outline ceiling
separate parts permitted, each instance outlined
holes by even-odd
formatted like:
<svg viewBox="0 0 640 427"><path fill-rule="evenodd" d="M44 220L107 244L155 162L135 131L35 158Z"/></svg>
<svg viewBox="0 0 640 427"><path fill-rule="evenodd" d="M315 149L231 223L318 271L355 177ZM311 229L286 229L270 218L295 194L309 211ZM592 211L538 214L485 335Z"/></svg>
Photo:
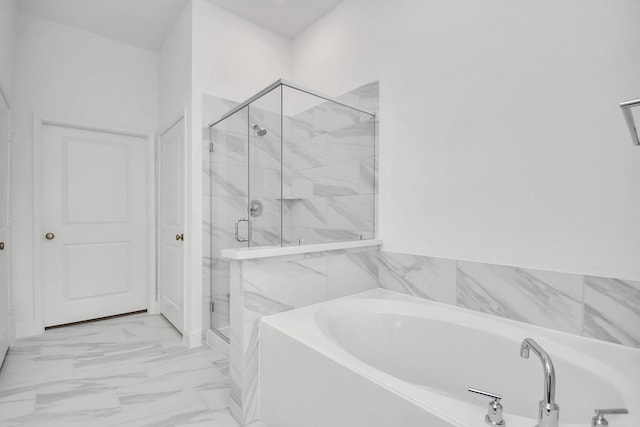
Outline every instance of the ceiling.
<svg viewBox="0 0 640 427"><path fill-rule="evenodd" d="M210 3L218 6L274 32L289 38L295 37L339 4L343 0L206 0Z"/></svg>
<svg viewBox="0 0 640 427"><path fill-rule="evenodd" d="M18 0L18 6L20 11L101 35L106 37L152 50L159 50L165 38L185 6L189 0Z"/></svg>
<svg viewBox="0 0 640 427"><path fill-rule="evenodd" d="M120 41L153 50L158 50L183 9L190 0L18 0L19 11L51 20ZM293 38L339 4L343 0L206 0L209 2L283 36Z"/></svg>

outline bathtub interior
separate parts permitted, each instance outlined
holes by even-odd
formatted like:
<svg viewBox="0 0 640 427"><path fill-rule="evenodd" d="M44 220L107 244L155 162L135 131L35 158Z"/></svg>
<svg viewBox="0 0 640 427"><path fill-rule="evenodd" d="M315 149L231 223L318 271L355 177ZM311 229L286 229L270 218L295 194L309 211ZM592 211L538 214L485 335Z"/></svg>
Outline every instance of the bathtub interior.
<svg viewBox="0 0 640 427"><path fill-rule="evenodd" d="M467 392L468 386L501 394L505 413L533 419L537 419L537 404L543 397L543 369L540 361L534 354L527 360L520 357L520 343L530 332L512 330L509 337L501 327L473 316L465 318L459 323L390 312L375 308L376 301L369 301L366 306L373 307L366 311L354 312L350 309L329 311L320 309L316 315L316 323L326 336L357 359L387 374L423 389L474 405L485 408L488 402L486 398ZM619 391L625 380L614 369L583 353L577 352L548 337L533 336L549 353L554 363L556 372L556 400L561 408L561 418L564 423L581 424L597 408L633 406Z"/></svg>

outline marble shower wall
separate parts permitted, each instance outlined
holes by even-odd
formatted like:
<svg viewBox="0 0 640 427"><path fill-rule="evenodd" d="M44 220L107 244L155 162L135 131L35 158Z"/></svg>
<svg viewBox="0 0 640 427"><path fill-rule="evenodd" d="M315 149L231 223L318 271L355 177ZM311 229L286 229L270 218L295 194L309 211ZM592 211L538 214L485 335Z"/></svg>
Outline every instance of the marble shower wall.
<svg viewBox="0 0 640 427"><path fill-rule="evenodd" d="M285 211L283 222L285 243L297 243L301 240L306 243L373 238L375 202L375 170L377 162L375 140L377 117L331 102L324 101L284 119L283 170L284 175L283 200ZM379 82L373 82L349 92L339 99L372 112L378 111ZM284 88L283 98L285 107L290 103L295 103L296 98L313 97L291 88Z"/></svg>
<svg viewBox="0 0 640 427"><path fill-rule="evenodd" d="M530 269L387 252L380 252L378 273L381 287L404 293L540 326L630 346L640 347L640 282Z"/></svg>
<svg viewBox="0 0 640 427"><path fill-rule="evenodd" d="M242 425L257 425L259 418L258 372L259 350L258 328L260 319L265 316L356 293L378 287L377 265L378 247L338 250L253 260L231 261L231 340L230 357L231 379L231 409L234 416Z"/></svg>

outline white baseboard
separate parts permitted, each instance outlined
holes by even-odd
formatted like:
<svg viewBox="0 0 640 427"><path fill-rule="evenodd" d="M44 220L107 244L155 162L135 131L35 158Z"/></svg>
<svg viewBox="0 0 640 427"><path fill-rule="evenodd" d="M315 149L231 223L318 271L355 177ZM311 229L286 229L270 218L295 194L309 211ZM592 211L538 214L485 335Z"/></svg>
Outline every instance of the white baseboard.
<svg viewBox="0 0 640 427"><path fill-rule="evenodd" d="M207 330L206 341L209 347L213 348L219 352L229 361L229 351L230 345L223 339L217 334L211 330Z"/></svg>
<svg viewBox="0 0 640 427"><path fill-rule="evenodd" d="M16 325L15 330L15 337L16 339L28 337L35 336L43 334L44 330L43 325L34 323L27 324L20 324Z"/></svg>
<svg viewBox="0 0 640 427"><path fill-rule="evenodd" d="M202 346L202 333L201 329L196 329L188 332L186 330L183 334L183 343L189 348L194 348Z"/></svg>

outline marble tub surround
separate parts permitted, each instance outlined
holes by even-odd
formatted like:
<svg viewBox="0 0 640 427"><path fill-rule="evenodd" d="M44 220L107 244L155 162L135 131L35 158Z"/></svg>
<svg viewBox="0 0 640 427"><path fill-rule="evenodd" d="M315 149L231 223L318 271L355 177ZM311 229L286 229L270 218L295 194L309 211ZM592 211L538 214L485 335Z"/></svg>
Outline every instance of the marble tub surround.
<svg viewBox="0 0 640 427"><path fill-rule="evenodd" d="M229 382L229 362L218 353L206 347L187 349L182 343L181 335L161 316L141 314L47 331L38 337L19 340L10 350L0 375L0 426L159 426L208 425L218 427L238 427L228 410Z"/></svg>
<svg viewBox="0 0 640 427"><path fill-rule="evenodd" d="M629 346L640 347L640 282L532 269L438 258L381 251L378 265L380 286L384 288L523 322Z"/></svg>
<svg viewBox="0 0 640 427"><path fill-rule="evenodd" d="M231 347L230 351L231 377L231 410L240 424L249 425L259 422L260 400L258 393L259 321L264 316L278 313L378 287L377 261L379 247L375 245L371 247L365 247L283 255L250 259L231 259Z"/></svg>
<svg viewBox="0 0 640 427"><path fill-rule="evenodd" d="M585 276L584 297L584 335L609 341L640 347L640 282L634 281L601 278L590 276Z"/></svg>

